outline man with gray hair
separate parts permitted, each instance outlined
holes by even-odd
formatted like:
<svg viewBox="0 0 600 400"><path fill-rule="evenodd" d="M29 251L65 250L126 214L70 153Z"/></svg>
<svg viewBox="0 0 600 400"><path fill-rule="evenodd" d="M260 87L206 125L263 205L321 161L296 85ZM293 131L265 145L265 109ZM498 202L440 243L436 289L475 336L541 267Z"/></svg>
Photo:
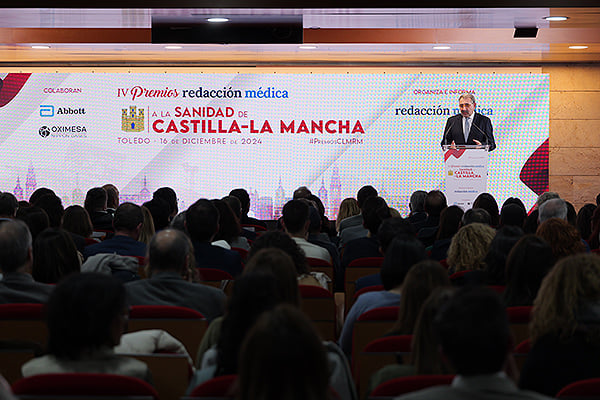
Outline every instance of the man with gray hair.
<svg viewBox="0 0 600 400"><path fill-rule="evenodd" d="M449 118L444 129L444 134L441 142L441 146L460 145L489 145L489 151L495 150L496 146L493 134L493 130L491 122L489 118L475 111L476 104L474 95L470 93L462 93L459 98L459 103L460 113Z"/></svg>
<svg viewBox="0 0 600 400"><path fill-rule="evenodd" d="M31 274L33 262L32 243L32 238L29 230L26 224L19 220L4 221L0 225L0 269L3 275L2 280L0 280L0 304L15 303L46 303L54 286L35 282Z"/></svg>
<svg viewBox="0 0 600 400"><path fill-rule="evenodd" d="M568 209L565 201L559 198L552 198L543 202L539 207L539 213L538 220L540 224L545 221L551 218L558 218L563 220L567 220Z"/></svg>
<svg viewBox="0 0 600 400"><path fill-rule="evenodd" d="M559 194L555 192L551 192L547 191L549 192L545 192L538 196L538 198L536 201L536 205L538 208L545 202L551 199L555 199L559 198Z"/></svg>
<svg viewBox="0 0 600 400"><path fill-rule="evenodd" d="M427 218L427 214L424 210L425 199L428 193L422 190L418 190L413 192L410 198L409 209L410 207L410 213L406 220L412 224L423 222Z"/></svg>

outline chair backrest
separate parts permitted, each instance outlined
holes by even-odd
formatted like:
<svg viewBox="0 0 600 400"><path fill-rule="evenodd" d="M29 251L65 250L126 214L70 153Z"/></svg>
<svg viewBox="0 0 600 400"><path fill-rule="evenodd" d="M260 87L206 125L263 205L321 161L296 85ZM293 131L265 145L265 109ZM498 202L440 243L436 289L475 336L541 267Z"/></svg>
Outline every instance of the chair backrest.
<svg viewBox="0 0 600 400"><path fill-rule="evenodd" d="M265 226L250 224L241 224L242 228L258 233L267 231L267 228L263 227Z"/></svg>
<svg viewBox="0 0 600 400"><path fill-rule="evenodd" d="M235 386L237 382L238 375L224 375L209 380L195 387L188 397L193 398L203 397L220 398L230 398L234 397Z"/></svg>
<svg viewBox="0 0 600 400"><path fill-rule="evenodd" d="M299 290L301 298L301 309L315 325L321 335L323 340L335 341L337 339L336 332L336 308L333 294L327 290L319 286L303 285L299 285Z"/></svg>
<svg viewBox="0 0 600 400"><path fill-rule="evenodd" d="M321 259L307 257L307 261L310 267L310 270L316 272L321 272L328 276L331 281L329 285L330 292L334 288L335 275L333 266L331 263Z"/></svg>
<svg viewBox="0 0 600 400"><path fill-rule="evenodd" d="M398 335L396 336L389 336L376 339L368 343L364 348L357 356L355 365L358 378L357 385L363 393L367 387L370 377L377 371L387 365L398 363L401 358L403 364L410 364L412 351L412 335Z"/></svg>
<svg viewBox="0 0 600 400"><path fill-rule="evenodd" d="M566 386L560 390L556 396L557 399L596 399L600 398L600 378L594 378L590 379L587 379L574 382Z"/></svg>
<svg viewBox="0 0 600 400"><path fill-rule="evenodd" d="M374 286L369 286L359 289L361 290L356 291L354 295L353 302L355 302L358 298L361 295L368 292L379 291L383 291L384 289L383 285L372 285Z"/></svg>
<svg viewBox="0 0 600 400"><path fill-rule="evenodd" d="M434 386L449 385L454 378L454 375L417 375L413 376L396 378L381 384L372 391L368 399L393 397Z"/></svg>
<svg viewBox="0 0 600 400"><path fill-rule="evenodd" d="M179 400L185 393L191 377L192 369L186 356L182 354L158 353L152 354L122 354L128 357L135 358L146 363L152 374L153 384L161 400Z"/></svg>
<svg viewBox="0 0 600 400"><path fill-rule="evenodd" d="M366 312L359 316L355 323L353 328L352 349L352 363L355 382L359 382L357 366L357 356L370 342L383 336L392 328L397 319L399 307L382 307L373 309Z"/></svg>
<svg viewBox="0 0 600 400"><path fill-rule="evenodd" d="M352 260L345 270L345 284L346 312L348 312L352 304L354 297L356 280L362 277L378 273L380 271L383 261L383 257L366 257Z"/></svg>
<svg viewBox="0 0 600 400"><path fill-rule="evenodd" d="M243 248L235 247L233 247L230 249L239 253L243 261L245 262L247 258L249 251Z"/></svg>
<svg viewBox="0 0 600 400"><path fill-rule="evenodd" d="M498 295L502 295L505 291L506 290L506 286L504 285L488 285L487 287L489 288L498 294Z"/></svg>
<svg viewBox="0 0 600 400"><path fill-rule="evenodd" d="M70 396L100 396L108 398L114 397L121 398L124 396L141 396L144 398L158 400L158 394L154 388L148 383L140 379L128 376L108 374L82 373L61 373L57 374L46 374L36 375L19 380L12 385L13 393L19 397L30 396L56 396L72 398Z"/></svg>
<svg viewBox="0 0 600 400"><path fill-rule="evenodd" d="M17 348L13 349L0 349L0 374L11 384L22 378L21 368L24 363L34 358L36 354L32 348L27 349L25 348Z"/></svg>
<svg viewBox="0 0 600 400"><path fill-rule="evenodd" d="M200 343L209 324L202 314L195 310L184 307L156 305L139 305L131 307L128 328L129 332L151 329L163 329L183 343L187 350L192 356L196 354Z"/></svg>
<svg viewBox="0 0 600 400"><path fill-rule="evenodd" d="M33 303L15 303L11 304L0 304L0 340L11 341L17 340L20 341L29 341L45 347L47 339L47 327L43 320L43 315L44 305Z"/></svg>
<svg viewBox="0 0 600 400"><path fill-rule="evenodd" d="M513 335L515 343L519 343L529 338L529 324L531 320L533 306L516 306L514 307L507 307L507 312L509 323L509 327Z"/></svg>
<svg viewBox="0 0 600 400"><path fill-rule="evenodd" d="M521 371L526 360L531 347L531 343L529 339L526 339L515 346L512 352L513 357L515 361L517 367L519 371Z"/></svg>

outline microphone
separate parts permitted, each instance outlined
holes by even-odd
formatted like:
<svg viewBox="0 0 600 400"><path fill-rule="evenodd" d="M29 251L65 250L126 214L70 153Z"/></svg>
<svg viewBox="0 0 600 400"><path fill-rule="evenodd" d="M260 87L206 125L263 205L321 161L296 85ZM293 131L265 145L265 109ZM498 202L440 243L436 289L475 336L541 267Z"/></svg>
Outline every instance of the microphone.
<svg viewBox="0 0 600 400"><path fill-rule="evenodd" d="M473 122L472 125L473 126L479 131L483 134L483 136L485 139L485 144L489 146L489 139L486 133Z"/></svg>
<svg viewBox="0 0 600 400"><path fill-rule="evenodd" d="M448 144L447 135L453 126L455 122L454 118L451 122L451 123L447 129L445 130L444 135L444 141L446 146L448 146Z"/></svg>

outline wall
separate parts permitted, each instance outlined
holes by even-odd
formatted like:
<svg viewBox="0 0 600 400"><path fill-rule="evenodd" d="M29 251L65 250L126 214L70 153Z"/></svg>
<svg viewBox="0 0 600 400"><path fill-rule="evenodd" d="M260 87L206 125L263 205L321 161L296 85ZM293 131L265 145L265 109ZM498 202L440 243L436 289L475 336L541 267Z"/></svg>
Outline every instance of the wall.
<svg viewBox="0 0 600 400"><path fill-rule="evenodd" d="M584 203L595 203L596 196L600 191L600 66L550 66L542 68L543 72L550 74L550 101L549 182L550 190L559 193L561 197L573 203L577 211Z"/></svg>

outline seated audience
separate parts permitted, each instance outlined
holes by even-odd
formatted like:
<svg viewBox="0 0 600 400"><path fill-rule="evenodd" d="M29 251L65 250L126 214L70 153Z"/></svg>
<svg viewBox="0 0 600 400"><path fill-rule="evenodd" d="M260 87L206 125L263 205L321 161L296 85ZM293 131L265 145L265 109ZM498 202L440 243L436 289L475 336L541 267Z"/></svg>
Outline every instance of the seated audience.
<svg viewBox="0 0 600 400"><path fill-rule="evenodd" d="M539 212L538 219L539 224L540 224L552 218L556 218L567 221L567 217L568 211L567 205L565 201L559 198L553 198L546 201L540 204L538 208Z"/></svg>
<svg viewBox="0 0 600 400"><path fill-rule="evenodd" d="M36 201L35 206L41 208L45 211L49 218L50 227L56 228L60 227L61 222L64 212L64 208L62 204L62 200L57 196L53 194L47 194L42 196Z"/></svg>
<svg viewBox="0 0 600 400"><path fill-rule="evenodd" d="M340 235L340 248L344 244L342 240L342 232L346 229L352 227L355 232L350 236L359 237L366 235L366 231L363 225L363 220L362 209L367 199L371 197L378 197L378 192L373 186L368 185L360 188L357 194L357 204L361 212L361 213L350 216L340 221L338 230ZM352 239L347 239L346 242L350 240Z"/></svg>
<svg viewBox="0 0 600 400"><path fill-rule="evenodd" d="M360 208L356 199L352 198L345 198L340 204L338 212L335 226L338 233L340 232L340 223L346 218L354 216L360 214Z"/></svg>
<svg viewBox="0 0 600 400"><path fill-rule="evenodd" d="M578 254L562 258L552 269L545 278L534 302L534 311L530 329L532 346L521 372L519 384L521 388L535 391L554 397L562 387L576 381L600 376L600 309L599 305L600 283L600 256L588 254Z"/></svg>
<svg viewBox="0 0 600 400"><path fill-rule="evenodd" d="M415 237L396 237L386 252L383 264L380 273L384 290L364 293L358 298L349 311L346 317L339 340L339 345L347 356L351 358L352 346L352 337L354 324L360 315L374 308L390 306L398 306L400 302L402 287L406 276L412 266L426 258L426 254L424 246Z"/></svg>
<svg viewBox="0 0 600 400"><path fill-rule="evenodd" d="M210 321L223 314L226 297L222 290L198 283L194 283L190 281L191 276L193 248L189 239L183 232L172 229L166 229L157 233L152 239L148 249L148 269L149 275L148 279L134 281L125 284L130 305L166 305L186 307L194 309L201 313Z"/></svg>
<svg viewBox="0 0 600 400"><path fill-rule="evenodd" d="M371 376L367 390L367 395L371 392L379 385L389 380L404 376L421 375L454 374L453 369L443 357L439 350L440 344L439 339L434 330L434 319L440 308L444 306L450 299L455 292L455 288L441 287L437 287L427 298L419 309L416 320L412 342L412 352L410 356L410 363L388 365L376 372Z"/></svg>
<svg viewBox="0 0 600 400"><path fill-rule="evenodd" d="M219 212L219 228L213 240L213 245L218 245L228 249L234 248L240 248L245 250L249 250L250 246L248 241L245 236L241 236L241 226L229 204L223 200L216 199L211 201L215 205Z"/></svg>
<svg viewBox="0 0 600 400"><path fill-rule="evenodd" d="M510 252L506 261L506 288L503 294L504 300L507 307L518 306L531 306L537 294L543 279L554 265L554 258L550 245L540 237L533 235L526 235L518 241Z"/></svg>
<svg viewBox="0 0 600 400"><path fill-rule="evenodd" d="M166 228L169 224L171 219L170 213L170 209L168 203L164 200L160 198L155 198L142 204L147 209L152 217L153 222L155 231L159 231Z"/></svg>
<svg viewBox="0 0 600 400"><path fill-rule="evenodd" d="M424 209L425 199L428 193L422 190L417 190L411 194L409 205L410 212L407 218L411 224L417 224L422 222L427 219L427 214Z"/></svg>
<svg viewBox="0 0 600 400"><path fill-rule="evenodd" d="M505 274L507 257L513 247L523 235L522 229L514 226L506 226L497 230L495 235L491 242L487 253L484 259L485 265L485 269L483 270L480 282L489 285L497 285L502 286L506 285L506 278ZM476 280L480 278L474 277ZM477 274L477 272L472 273Z"/></svg>
<svg viewBox="0 0 600 400"><path fill-rule="evenodd" d="M588 203L583 206L579 211L576 218L576 226L579 232L581 237L586 240L588 239L592 232L591 224L592 216L594 212L597 207L595 204Z"/></svg>
<svg viewBox="0 0 600 400"><path fill-rule="evenodd" d="M29 199L29 204L30 202L31 206L35 206L38 199L45 195L50 194L55 195L55 192L51 189L42 187L35 190L31 195Z"/></svg>
<svg viewBox="0 0 600 400"><path fill-rule="evenodd" d="M139 256L144 257L146 254L146 245L138 240L139 238L143 221L143 213L141 207L132 203L125 203L121 204L116 210L113 223L115 233L113 237L96 244L85 247L83 254L85 258L102 253L112 253L124 256Z"/></svg>
<svg viewBox="0 0 600 400"><path fill-rule="evenodd" d="M288 305L280 305L272 311L264 313L246 336L241 349L239 363L239 400L330 400L329 387L330 378L329 365L325 349L315 329L308 319L298 309Z"/></svg>
<svg viewBox="0 0 600 400"><path fill-rule="evenodd" d="M496 201L492 195L488 193L480 193L477 197L473 203L472 208L475 209L483 209L487 211L490 216L490 226L495 227L499 226L499 210L498 205Z"/></svg>
<svg viewBox="0 0 600 400"><path fill-rule="evenodd" d="M220 247L210 245L218 231L219 225L219 214L218 210L210 200L204 199L200 199L190 206L186 212L185 217L185 225L194 247L194 254L197 268L211 268L224 270L235 277L242 272L242 259L238 252Z"/></svg>
<svg viewBox="0 0 600 400"><path fill-rule="evenodd" d="M39 233L46 229L50 226L48 216L44 210L38 207L31 206L29 207L20 207L17 212L17 218L25 223L28 227L32 237L32 239L34 242Z"/></svg>
<svg viewBox="0 0 600 400"><path fill-rule="evenodd" d="M80 272L81 260L74 243L67 231L57 228L48 228L40 233L33 245L33 258L32 275L35 281L50 284L56 284L63 278L71 274Z"/></svg>
<svg viewBox="0 0 600 400"><path fill-rule="evenodd" d="M464 213L461 222L461 226L466 226L473 223L480 223L486 225L491 226L491 222L492 220L490 214L485 210L481 208L471 208Z"/></svg>
<svg viewBox="0 0 600 400"><path fill-rule="evenodd" d="M285 230L303 251L306 257L319 259L331 263L332 261L330 254L325 248L314 244L307 241L308 231L310 223L310 206L304 200L291 200L285 204L282 210L282 222Z"/></svg>
<svg viewBox="0 0 600 400"><path fill-rule="evenodd" d="M439 349L457 374L450 386L438 386L411 393L397 398L404 400L431 399L478 399L482 400L503 399L549 399L536 393L518 389L509 376L503 371L510 363L511 336L506 311L498 296L489 289L482 287L469 287L458 291L438 312L434 321L434 329L439 338L440 345Z"/></svg>
<svg viewBox="0 0 600 400"><path fill-rule="evenodd" d="M33 259L32 238L28 228L23 221L15 220L11 220L0 223L0 272L2 272L2 278L0 281L0 304L13 303L46 303L50 294L54 287L43 283L36 282L31 275L32 271Z"/></svg>
<svg viewBox="0 0 600 400"><path fill-rule="evenodd" d="M430 258L439 261L447 259L447 254L452 238L458 231L461 225L461 221L464 211L459 206L451 205L443 210L440 215L440 220L438 229L435 238L435 240L432 245Z"/></svg>
<svg viewBox="0 0 600 400"><path fill-rule="evenodd" d="M592 215L591 222L591 230L592 232L587 239L586 237L589 247L593 250L600 248L600 207L597 207L594 211ZM17 212L18 217L19 212Z"/></svg>
<svg viewBox="0 0 600 400"><path fill-rule="evenodd" d="M585 247L576 228L563 219L551 218L541 223L537 229L536 235L544 239L551 246L554 257L557 261L563 257L585 251Z"/></svg>
<svg viewBox="0 0 600 400"><path fill-rule="evenodd" d="M242 228L241 222L242 214L242 208L240 200L236 197L231 195L223 198L223 199L230 207L234 214L240 228L239 236L246 238L247 241L251 241L255 240L257 236L256 232L246 229Z"/></svg>
<svg viewBox="0 0 600 400"><path fill-rule="evenodd" d="M172 188L168 187L162 187L158 189L153 193L153 199L160 199L165 201L167 205L168 209L168 222L172 221L173 218L177 215L179 211L178 206L178 200L176 192Z"/></svg>
<svg viewBox="0 0 600 400"><path fill-rule="evenodd" d="M430 259L419 262L409 269L403 284L398 316L397 320L387 336L394 335L410 335L414 332L415 326L421 307L425 301L436 288L441 287L450 287L450 283L446 269L437 262Z"/></svg>
<svg viewBox="0 0 600 400"><path fill-rule="evenodd" d="M472 270L481 270L485 268L485 264L484 259L488 251L490 245L495 235L495 230L489 226L481 223L472 223L459 229L459 230L452 239L448 252L447 262L449 266L449 273Z"/></svg>
<svg viewBox="0 0 600 400"><path fill-rule="evenodd" d="M113 217L107 210L107 193L101 186L88 190L84 203L84 207L90 216L94 229L94 230L109 231L113 231Z"/></svg>
<svg viewBox="0 0 600 400"><path fill-rule="evenodd" d="M424 210L427 214L427 217L424 221L414 224L415 230L418 234L419 230L423 228L434 228L438 226L440 217L442 210L447 207L447 201L445 195L441 191L437 190L433 190L426 194L424 205Z"/></svg>
<svg viewBox="0 0 600 400"><path fill-rule="evenodd" d="M101 187L107 192L107 206L106 211L110 214L114 216L114 214L119 205L119 191L115 185L111 184L106 184Z"/></svg>
<svg viewBox="0 0 600 400"><path fill-rule="evenodd" d="M91 238L93 231L93 227L89 215L85 209L78 205L73 205L66 208L63 214L61 224L61 228L69 232L78 250L82 253L86 243L86 238Z"/></svg>
<svg viewBox="0 0 600 400"><path fill-rule="evenodd" d="M149 245L152 238L156 232L152 215L150 211L144 206L142 206L143 220L138 241L142 242L147 246Z"/></svg>
<svg viewBox="0 0 600 400"><path fill-rule="evenodd" d="M121 336L127 326L128 314L125 292L122 284L111 277L99 274L87 273L70 276L57 285L49 300L47 307L47 316L48 336L47 355L30 360L22 366L23 377L51 373L108 373L135 377L151 383L150 371L145 363L132 358L116 356L112 348L120 342Z"/></svg>
<svg viewBox="0 0 600 400"><path fill-rule="evenodd" d="M524 207L516 203L510 203L506 204L506 201L502 208L500 214L500 220L499 227L508 226L514 226L522 228L524 224L527 217L527 213Z"/></svg>
<svg viewBox="0 0 600 400"><path fill-rule="evenodd" d="M18 202L16 198L12 193L6 192L0 192L0 222L4 220L13 219L16 217L16 214L19 207Z"/></svg>
<svg viewBox="0 0 600 400"><path fill-rule="evenodd" d="M247 225L252 225L261 226L266 228L266 223L262 221L252 217L248 216L250 209L250 197L247 191L241 187L237 189L233 189L229 194L229 196L233 196L239 199L241 204L241 215L240 222L242 226Z"/></svg>

